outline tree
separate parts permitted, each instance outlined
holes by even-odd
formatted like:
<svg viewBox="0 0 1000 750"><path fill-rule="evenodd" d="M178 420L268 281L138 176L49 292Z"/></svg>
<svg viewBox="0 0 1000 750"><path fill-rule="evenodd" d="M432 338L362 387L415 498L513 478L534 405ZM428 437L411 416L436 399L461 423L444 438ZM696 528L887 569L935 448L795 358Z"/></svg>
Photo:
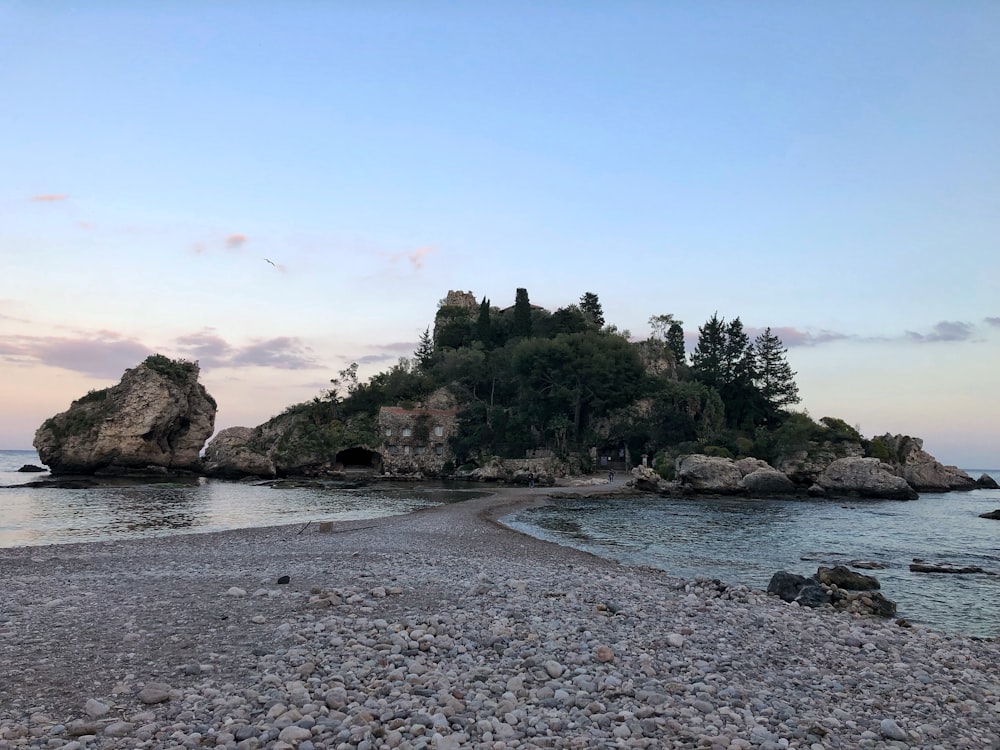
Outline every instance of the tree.
<svg viewBox="0 0 1000 750"><path fill-rule="evenodd" d="M485 348L489 348L493 338L490 311L490 303L488 299L484 297L480 304L475 333L475 338L481 342Z"/></svg>
<svg viewBox="0 0 1000 750"><path fill-rule="evenodd" d="M525 288L517 288L516 292L513 316L513 324L512 337L527 338L531 336L532 332L531 306L529 300L528 293Z"/></svg>
<svg viewBox="0 0 1000 750"><path fill-rule="evenodd" d="M418 346L414 354L416 360L419 368L425 372L429 370L433 364L434 360L434 346L428 325L420 336Z"/></svg>
<svg viewBox="0 0 1000 750"><path fill-rule="evenodd" d="M599 329L603 327L605 322L602 308L597 294L590 292L585 292L580 299L579 308L589 320L595 328Z"/></svg>
<svg viewBox="0 0 1000 750"><path fill-rule="evenodd" d="M668 348L674 356L675 363L679 365L685 364L686 358L684 334L681 321L676 321L669 326L666 336L666 343Z"/></svg>
<svg viewBox="0 0 1000 750"><path fill-rule="evenodd" d="M518 399L519 408L530 416L531 423L549 438L555 425L568 423L573 426L572 441L579 442L589 422L631 402L638 394L643 372L638 355L629 342L619 336L605 336L593 330L582 333L561 334L552 339L535 338L519 342L511 354L512 370L521 387Z"/></svg>
<svg viewBox="0 0 1000 750"><path fill-rule="evenodd" d="M778 336L768 328L755 339L753 346L756 363L755 384L768 408L770 418L783 411L786 407L799 402L798 388L794 380L795 375L786 359L787 351Z"/></svg>
<svg viewBox="0 0 1000 750"><path fill-rule="evenodd" d="M719 318L717 312L700 328L698 342L692 355L692 371L696 379L708 386L717 389L726 382L728 374L726 371L727 344L728 340L726 326L724 320Z"/></svg>

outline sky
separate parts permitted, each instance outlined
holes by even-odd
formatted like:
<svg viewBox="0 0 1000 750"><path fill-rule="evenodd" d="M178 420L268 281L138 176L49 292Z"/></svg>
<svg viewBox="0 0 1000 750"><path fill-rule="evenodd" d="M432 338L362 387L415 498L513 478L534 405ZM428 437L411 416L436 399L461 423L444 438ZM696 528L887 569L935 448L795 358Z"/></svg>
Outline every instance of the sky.
<svg viewBox="0 0 1000 750"><path fill-rule="evenodd" d="M423 2L0 2L0 448L30 448L36 427L91 389L107 387L153 352L200 362L202 382L220 404L215 427L260 424L290 405L319 395L340 370L356 360L363 379L412 354L448 290L463 290L506 307L523 286L534 303L554 310L596 292L608 321L645 339L650 315L672 313L691 336L714 314L740 319L751 333L770 326L783 340L809 415L841 417L867 435L914 434L941 461L969 468L1000 468L1000 4L992 0L881 2Z"/></svg>

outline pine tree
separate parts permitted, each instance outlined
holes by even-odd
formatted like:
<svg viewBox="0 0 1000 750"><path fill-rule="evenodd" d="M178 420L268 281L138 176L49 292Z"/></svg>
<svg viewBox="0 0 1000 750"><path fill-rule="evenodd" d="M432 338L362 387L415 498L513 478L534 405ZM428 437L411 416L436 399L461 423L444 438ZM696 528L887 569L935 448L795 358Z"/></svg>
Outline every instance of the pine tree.
<svg viewBox="0 0 1000 750"><path fill-rule="evenodd" d="M420 336L418 347L414 353L417 362L420 369L426 372L433 365L435 349L428 326Z"/></svg>
<svg viewBox="0 0 1000 750"><path fill-rule="evenodd" d="M798 388L794 380L795 375L786 359L787 351L778 336L768 328L754 340L754 353L756 362L755 383L760 393L773 415L782 412L786 407L799 402Z"/></svg>
<svg viewBox="0 0 1000 750"><path fill-rule="evenodd" d="M581 296L579 306L580 310L586 315L594 326L599 329L603 327L605 322L602 308L597 294L590 292L586 292Z"/></svg>
<svg viewBox="0 0 1000 750"><path fill-rule="evenodd" d="M685 364L686 358L684 335L681 321L675 321L669 326L666 336L666 343L669 349L673 354L676 364L680 365Z"/></svg>
<svg viewBox="0 0 1000 750"><path fill-rule="evenodd" d="M724 320L719 318L717 312L699 329L699 339L692 356L692 371L696 379L710 387L718 389L726 382L728 375L726 364L728 336Z"/></svg>

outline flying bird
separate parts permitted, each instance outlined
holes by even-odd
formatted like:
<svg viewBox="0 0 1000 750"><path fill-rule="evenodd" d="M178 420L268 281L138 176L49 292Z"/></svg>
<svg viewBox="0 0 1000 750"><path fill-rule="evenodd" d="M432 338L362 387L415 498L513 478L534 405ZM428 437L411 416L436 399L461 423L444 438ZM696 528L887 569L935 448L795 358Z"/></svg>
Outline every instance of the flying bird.
<svg viewBox="0 0 1000 750"><path fill-rule="evenodd" d="M264 260L270 264L275 267L277 267L275 263L269 259L268 258L264 258Z"/></svg>

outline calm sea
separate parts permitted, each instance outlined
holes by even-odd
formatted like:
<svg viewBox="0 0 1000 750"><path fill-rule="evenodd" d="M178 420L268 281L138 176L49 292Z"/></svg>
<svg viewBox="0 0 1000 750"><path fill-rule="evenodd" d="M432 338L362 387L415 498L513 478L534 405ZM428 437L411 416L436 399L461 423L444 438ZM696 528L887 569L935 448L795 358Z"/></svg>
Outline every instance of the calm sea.
<svg viewBox="0 0 1000 750"><path fill-rule="evenodd" d="M633 499L561 500L550 506L521 511L504 519L505 523L529 534L633 565L651 566L683 578L706 576L765 590L772 574L780 569L811 576L820 564L827 566L861 560L879 563L886 568L868 571L879 579L884 596L898 603L898 616L946 631L982 636L1000 636L1000 521L978 518L979 514L1000 508L1000 490L977 490L963 493L925 494L915 501L855 501L637 498ZM912 574L908 566L916 557L932 564L981 568L994 574ZM1000 482L1000 470L986 471ZM985 470L967 470L976 478Z"/></svg>
<svg viewBox="0 0 1000 750"><path fill-rule="evenodd" d="M95 541L301 523L320 520L358 520L400 514L469 497L468 485L458 488L379 484L372 488L350 489L331 487L275 487L262 483L245 483L194 479L185 482L134 484L77 489L10 487L50 477L49 473L21 473L16 470L26 464L41 465L34 451L0 451L0 500L0 547L24 546Z"/></svg>
<svg viewBox="0 0 1000 750"><path fill-rule="evenodd" d="M915 557L936 564L977 567L1000 574L1000 521L981 519L978 514L1000 508L1000 491L978 490L966 493L926 494L911 502L877 501L840 502L808 500L674 500L644 497L632 499L567 500L507 517L505 522L526 533L629 564L655 567L684 578L706 576L765 590L771 575L780 569L810 575L820 566L864 560L887 566L870 572L879 577L884 595L898 603L898 616L946 631L1000 637L1000 575L911 574L908 567ZM0 547L106 540L340 519L362 519L397 514L470 497L467 487L379 486L364 489L276 488L261 484L200 480L184 483L72 489L0 488ZM33 451L0 451L0 485L23 484L49 475L18 473L20 465L40 462ZM1000 470L987 472L1000 481ZM968 470L976 478L984 470Z"/></svg>

